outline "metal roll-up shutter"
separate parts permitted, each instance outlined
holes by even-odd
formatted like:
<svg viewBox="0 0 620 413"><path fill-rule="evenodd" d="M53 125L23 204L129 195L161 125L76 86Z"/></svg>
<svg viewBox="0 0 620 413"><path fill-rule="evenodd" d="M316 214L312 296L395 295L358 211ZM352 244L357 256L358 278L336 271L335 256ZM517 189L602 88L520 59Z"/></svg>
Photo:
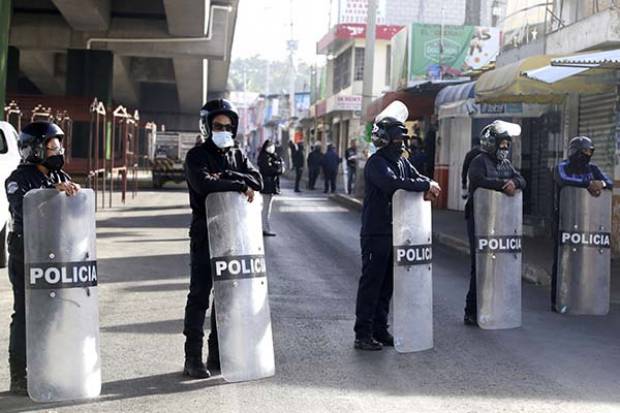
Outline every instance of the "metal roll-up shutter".
<svg viewBox="0 0 620 413"><path fill-rule="evenodd" d="M587 96L580 96L579 107L579 123L578 127L579 135L590 137L595 145L595 151L592 160L595 163L609 176L613 176L614 169L616 121L617 93L613 93Z"/></svg>

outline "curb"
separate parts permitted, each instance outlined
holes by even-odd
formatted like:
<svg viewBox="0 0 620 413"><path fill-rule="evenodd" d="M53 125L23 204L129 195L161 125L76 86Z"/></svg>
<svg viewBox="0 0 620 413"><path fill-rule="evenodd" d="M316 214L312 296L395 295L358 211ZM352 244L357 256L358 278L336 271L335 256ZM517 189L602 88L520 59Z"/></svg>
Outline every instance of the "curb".
<svg viewBox="0 0 620 413"><path fill-rule="evenodd" d="M551 281L551 275L547 269L530 263L522 262L522 279L528 283L538 285L550 285ZM433 242L444 246L466 255L469 256L469 243L458 237L437 231L433 231ZM330 196L329 199L351 209L360 211L363 204L361 200L346 194L338 193Z"/></svg>

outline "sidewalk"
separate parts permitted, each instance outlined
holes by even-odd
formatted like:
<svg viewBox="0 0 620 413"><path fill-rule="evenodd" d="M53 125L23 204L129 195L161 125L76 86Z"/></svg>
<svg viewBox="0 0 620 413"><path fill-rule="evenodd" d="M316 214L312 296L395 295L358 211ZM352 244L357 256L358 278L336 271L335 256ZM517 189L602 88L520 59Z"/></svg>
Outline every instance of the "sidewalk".
<svg viewBox="0 0 620 413"><path fill-rule="evenodd" d="M550 286L553 256L552 255L553 243L551 239L540 237L529 237L523 236L523 279L529 283L546 286ZM452 248L464 254L469 255L469 247L466 230L466 223L462 212L439 209L434 209L432 226L433 230L433 242ZM611 276L612 274L611 297L612 303L620 303L620 260L612 260ZM346 194L339 193L331 196L333 200L352 209L361 210L362 206L362 200Z"/></svg>

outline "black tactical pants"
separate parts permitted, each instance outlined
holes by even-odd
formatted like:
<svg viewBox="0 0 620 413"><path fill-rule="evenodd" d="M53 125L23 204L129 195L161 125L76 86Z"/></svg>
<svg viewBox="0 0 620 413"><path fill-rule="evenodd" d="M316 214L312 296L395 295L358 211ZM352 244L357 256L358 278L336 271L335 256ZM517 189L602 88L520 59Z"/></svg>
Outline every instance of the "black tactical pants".
<svg viewBox="0 0 620 413"><path fill-rule="evenodd" d="M186 357L202 357L205 318L209 305L209 299L213 284L212 278L208 243L206 237L193 237L190 241L190 284L185 311L184 328L183 332L186 337L185 348L185 353ZM215 349L217 352L217 333L215 317L215 307L211 312L211 330L209 338L209 349Z"/></svg>
<svg viewBox="0 0 620 413"><path fill-rule="evenodd" d="M23 243L22 238L11 232L8 238L9 255L8 270L9 279L11 283L13 292L13 313L11 317L9 345L9 362L12 375L18 375L24 377L26 373L26 339L25 316L24 254Z"/></svg>
<svg viewBox="0 0 620 413"><path fill-rule="evenodd" d="M356 319L354 330L357 338L368 338L375 334L380 334L387 331L389 307L393 291L393 249L391 236L376 236L374 237L361 237L362 263L362 274L359 283L356 306Z"/></svg>
<svg viewBox="0 0 620 413"><path fill-rule="evenodd" d="M476 255L475 232L475 225L473 216L470 216L467 220L467 229L470 251L470 280L469 289L466 298L465 314L477 318L477 302L476 279Z"/></svg>

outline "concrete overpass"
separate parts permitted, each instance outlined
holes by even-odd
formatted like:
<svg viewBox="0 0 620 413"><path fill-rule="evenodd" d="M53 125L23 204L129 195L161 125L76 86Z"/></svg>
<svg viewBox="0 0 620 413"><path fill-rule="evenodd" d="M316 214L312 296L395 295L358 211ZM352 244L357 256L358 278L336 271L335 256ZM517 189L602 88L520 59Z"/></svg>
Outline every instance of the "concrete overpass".
<svg viewBox="0 0 620 413"><path fill-rule="evenodd" d="M228 76L231 49L237 16L237 0L13 0L9 45L8 93L40 93L45 95L96 96L105 102L124 105L141 110L142 118L166 124L168 129L196 129L198 110L206 99L224 94Z"/></svg>

